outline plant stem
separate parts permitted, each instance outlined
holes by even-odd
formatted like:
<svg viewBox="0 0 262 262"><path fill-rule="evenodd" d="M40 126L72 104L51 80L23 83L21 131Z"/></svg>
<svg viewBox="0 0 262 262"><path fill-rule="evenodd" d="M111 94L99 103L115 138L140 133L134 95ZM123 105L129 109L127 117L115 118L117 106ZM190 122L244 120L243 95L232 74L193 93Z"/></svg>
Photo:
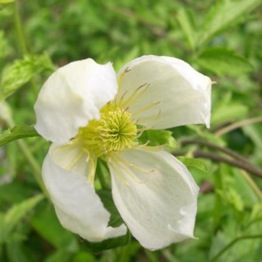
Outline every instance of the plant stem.
<svg viewBox="0 0 262 262"><path fill-rule="evenodd" d="M44 194L48 197L48 194L43 182L42 178L42 174L41 169L38 164L31 152L28 148L27 144L22 140L18 140L17 143L20 149L24 155L28 162L32 168L33 172L32 173L36 181Z"/></svg>
<svg viewBox="0 0 262 262"><path fill-rule="evenodd" d="M219 146L220 145L212 144L212 143L201 140L193 139L185 139L181 141L181 145L196 144L212 149L218 150L228 155L241 161L247 162L248 164L248 161L243 157L239 154L227 148Z"/></svg>
<svg viewBox="0 0 262 262"><path fill-rule="evenodd" d="M249 239L262 238L262 235L243 235L245 236L241 236L236 238L227 245L221 250L220 251L219 253L212 258L211 257L210 262L214 262L215 261L224 253L232 246L237 242L241 240Z"/></svg>
<svg viewBox="0 0 262 262"><path fill-rule="evenodd" d="M103 161L98 161L97 166L96 174L100 183L102 188L105 189L110 189L110 188L104 176L104 174L107 170L108 173L108 171L102 162Z"/></svg>
<svg viewBox="0 0 262 262"><path fill-rule="evenodd" d="M38 185L47 198L49 199L49 195L45 186L42 179L42 172L40 167L38 163L35 159L33 155L29 149L25 141L21 140L17 140L16 142L18 146L24 155L28 162L32 168L33 172L32 173ZM13 119L10 119L6 122L8 127L10 128L14 127L14 123Z"/></svg>
<svg viewBox="0 0 262 262"><path fill-rule="evenodd" d="M21 19L19 11L19 0L16 0L15 3L15 9L14 16L16 29L18 42L19 47L21 55L23 56L27 54L28 52L27 50L25 38L21 21Z"/></svg>
<svg viewBox="0 0 262 262"><path fill-rule="evenodd" d="M244 171L242 171L241 174L247 182L248 184L252 189L260 200L262 200L262 193L258 186L254 182L250 176Z"/></svg>
<svg viewBox="0 0 262 262"><path fill-rule="evenodd" d="M219 130L215 133L217 136L221 136L229 132L238 128L253 124L257 123L262 122L262 117L258 117L254 118L248 119L242 121L231 124Z"/></svg>

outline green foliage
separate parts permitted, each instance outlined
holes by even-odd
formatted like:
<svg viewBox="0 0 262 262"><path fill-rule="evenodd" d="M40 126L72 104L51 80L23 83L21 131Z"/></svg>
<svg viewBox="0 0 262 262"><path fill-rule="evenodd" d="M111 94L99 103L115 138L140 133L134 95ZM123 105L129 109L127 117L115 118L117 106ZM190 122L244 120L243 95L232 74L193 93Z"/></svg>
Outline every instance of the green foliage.
<svg viewBox="0 0 262 262"><path fill-rule="evenodd" d="M23 138L30 137L39 136L33 126L29 126L22 124L24 125L18 125L10 129L6 130L0 134L0 146L2 146L12 141L17 140Z"/></svg>
<svg viewBox="0 0 262 262"><path fill-rule="evenodd" d="M14 0L0 0L0 4L6 4L14 2Z"/></svg>
<svg viewBox="0 0 262 262"><path fill-rule="evenodd" d="M9 66L2 72L2 76L0 84L0 101L7 98L29 81L36 75L42 71L47 69L52 71L54 68L48 56L46 55L41 56L25 56L23 60L18 60Z"/></svg>
<svg viewBox="0 0 262 262"><path fill-rule="evenodd" d="M203 66L203 67L217 75L221 76L226 75L238 75L252 70L252 67L250 63L242 57L240 56L232 50L224 49L226 48L216 47L212 47L204 50L200 55L198 61L199 65Z"/></svg>
<svg viewBox="0 0 262 262"><path fill-rule="evenodd" d="M238 167L239 162L258 168L262 166L261 83L262 37L261 0L184 1L158 0L146 1L119 0L105 1L88 0L70 1L49 0L45 1L0 0L0 75L0 218L0 260L13 262L44 261L48 262L121 261L179 261L184 262L199 261L255 262L261 260L262 236L262 206L261 179ZM44 188L40 177L42 161L48 149L48 143L39 138L33 127L35 119L33 108L39 90L56 66L61 66L71 61L91 57L101 63L112 61L116 70L129 60L144 54L168 55L186 60L214 81L212 93L212 117L210 130L198 125L174 128L170 130L144 130L139 138L141 143L162 148L175 154L188 168L200 187L195 232L196 240L185 241L155 252L145 251L129 233L122 237L98 243L90 243L67 231L60 225L52 204L39 193ZM106 166L101 162L98 169L96 182L103 204L111 212L110 226L117 226L123 222L114 204L110 190L110 177ZM29 138L16 143L11 143L16 139ZM195 142L185 144L185 138ZM207 158L195 158L202 154Z"/></svg>
<svg viewBox="0 0 262 262"><path fill-rule="evenodd" d="M21 220L26 214L28 212L33 209L35 205L36 205L43 199L43 195L39 195L26 200L25 200L21 203L15 205L6 212L6 214L0 214L1 225L0 230L0 244L2 244L9 241L12 241L13 232L15 227Z"/></svg>
<svg viewBox="0 0 262 262"><path fill-rule="evenodd" d="M167 130L148 130L143 132L139 139L142 144L146 144L150 146L165 146L167 150L168 149L170 150L175 148L176 146L176 141L172 135L172 132Z"/></svg>
<svg viewBox="0 0 262 262"><path fill-rule="evenodd" d="M259 0L240 0L236 1L230 0L223 0L220 1L212 7L206 16L204 22L201 27L201 30L197 34L197 42L198 46L203 46L206 42L211 40L215 35L237 23L241 19L243 19L243 16L247 15L247 13L253 9L261 3Z"/></svg>

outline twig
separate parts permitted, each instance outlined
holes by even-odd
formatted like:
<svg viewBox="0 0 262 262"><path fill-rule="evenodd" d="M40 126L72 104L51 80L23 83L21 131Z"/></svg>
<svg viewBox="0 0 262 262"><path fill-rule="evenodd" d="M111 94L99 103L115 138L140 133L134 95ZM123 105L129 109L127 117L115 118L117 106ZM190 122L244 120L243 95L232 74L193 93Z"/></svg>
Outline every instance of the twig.
<svg viewBox="0 0 262 262"><path fill-rule="evenodd" d="M209 148L213 149L218 150L228 155L241 161L249 163L246 159L239 154L227 148L222 147L215 144L201 140L193 139L186 139L181 141L181 145L196 144Z"/></svg>
<svg viewBox="0 0 262 262"><path fill-rule="evenodd" d="M209 153L198 150L197 150L193 152L193 156L197 158L204 158L212 160L216 162L221 162L226 163L233 166L237 167L246 171L258 177L262 178L262 169L259 168L246 161L247 162L240 162L239 160L231 159L218 155L213 153Z"/></svg>
<svg viewBox="0 0 262 262"><path fill-rule="evenodd" d="M242 121L231 124L219 130L214 134L217 136L221 136L235 129L249 125L257 123L262 122L262 117L257 117L255 118L247 119Z"/></svg>

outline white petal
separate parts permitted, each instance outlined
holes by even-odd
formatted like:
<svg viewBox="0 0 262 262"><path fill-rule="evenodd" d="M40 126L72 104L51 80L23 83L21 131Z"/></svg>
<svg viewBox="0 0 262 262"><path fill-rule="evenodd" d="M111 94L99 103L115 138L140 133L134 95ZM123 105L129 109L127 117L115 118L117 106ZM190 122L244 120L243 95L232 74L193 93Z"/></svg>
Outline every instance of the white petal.
<svg viewBox="0 0 262 262"><path fill-rule="evenodd" d="M188 124L194 124L203 123L209 126L211 105L211 80L207 77L194 70L190 65L183 61L175 58L149 55L138 58L133 60L124 66L118 73L118 82L120 87L117 97L117 101L123 101L129 112L133 113L134 118L138 120L138 123L149 128L159 129L166 128Z"/></svg>
<svg viewBox="0 0 262 262"><path fill-rule="evenodd" d="M78 128L87 125L88 121L99 118L99 111L105 104L113 99L117 91L117 85L115 73L111 63L103 65L98 64L92 59L77 61L60 68L48 78L41 90L35 105L36 119L36 130L44 137L48 140L61 144L66 142L77 134Z"/></svg>
<svg viewBox="0 0 262 262"><path fill-rule="evenodd" d="M113 198L117 208L134 237L146 248L153 250L162 248L176 242L193 237L193 232L197 207L197 200L198 188L186 167L179 161L169 153L162 151L151 151L138 149L134 149L120 153L117 157L113 158L109 165L112 178L112 186Z"/></svg>
<svg viewBox="0 0 262 262"><path fill-rule="evenodd" d="M93 242L101 241L105 239L119 236L126 234L126 228L124 224L116 228L108 227L110 216L109 212L104 208L102 203L98 196L95 192L93 187L88 183L84 174L75 173L74 170L65 170L56 165L52 160L49 153L44 160L43 169L43 177L45 185L49 193L59 219L64 228L79 235L83 238Z"/></svg>

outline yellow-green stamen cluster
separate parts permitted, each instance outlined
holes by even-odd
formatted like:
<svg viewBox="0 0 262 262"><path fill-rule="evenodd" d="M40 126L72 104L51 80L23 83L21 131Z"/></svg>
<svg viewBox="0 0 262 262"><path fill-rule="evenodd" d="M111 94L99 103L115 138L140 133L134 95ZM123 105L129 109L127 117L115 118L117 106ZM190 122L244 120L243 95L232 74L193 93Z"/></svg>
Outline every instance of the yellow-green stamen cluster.
<svg viewBox="0 0 262 262"><path fill-rule="evenodd" d="M114 152L118 152L130 148L135 145L135 141L137 136L137 128L135 123L132 119L130 113L123 109L114 106L108 105L101 110L101 118L98 120L94 120L90 121L86 127L80 129L77 138L82 140L83 149L89 153L93 153L96 157L107 156Z"/></svg>

